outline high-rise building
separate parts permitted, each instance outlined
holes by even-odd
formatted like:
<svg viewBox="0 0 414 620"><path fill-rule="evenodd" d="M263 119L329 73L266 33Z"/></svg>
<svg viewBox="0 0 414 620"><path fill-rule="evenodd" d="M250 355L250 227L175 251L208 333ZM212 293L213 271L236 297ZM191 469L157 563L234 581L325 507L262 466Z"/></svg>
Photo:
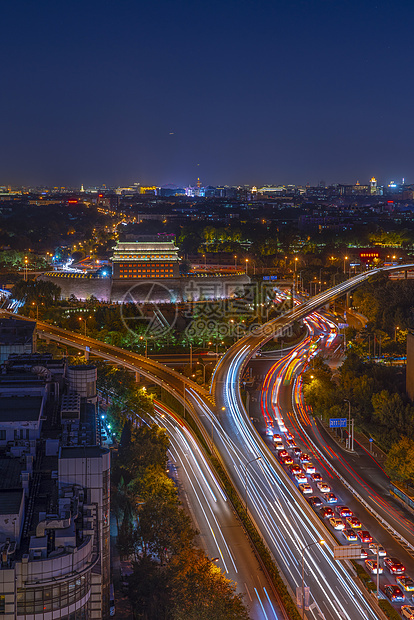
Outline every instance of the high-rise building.
<svg viewBox="0 0 414 620"><path fill-rule="evenodd" d="M110 496L110 450L101 444L100 418L96 410L91 366L77 367L76 377L67 378L66 361L52 359L50 355L33 354L8 358L0 378L0 617L12 619L51 620L57 618L67 620L103 620L110 617L110 553L109 522Z"/></svg>

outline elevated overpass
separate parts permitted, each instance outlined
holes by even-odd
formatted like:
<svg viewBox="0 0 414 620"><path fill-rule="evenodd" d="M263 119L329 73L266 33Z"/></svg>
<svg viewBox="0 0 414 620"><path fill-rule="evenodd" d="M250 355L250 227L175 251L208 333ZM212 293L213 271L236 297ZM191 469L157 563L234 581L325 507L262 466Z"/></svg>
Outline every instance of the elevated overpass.
<svg viewBox="0 0 414 620"><path fill-rule="evenodd" d="M377 274L412 269L414 264L380 269L358 275L314 297L280 317L270 321L234 344L222 358L216 368L210 393L182 375L158 363L131 352L55 327L43 322L38 322L38 335L98 356L142 374L163 387L188 408L207 442L211 441L240 496L245 497L249 512L273 556L280 565L292 592L301 582L301 560L306 547L313 545L307 553L306 584L311 587L313 608L326 620L341 618L345 620L375 620L383 617L380 610L368 600L357 585L351 568L333 561L332 548L336 544L297 489L293 487L275 458L258 436L246 413L240 394L240 379L242 371L252 355L281 329L359 286ZM329 543L322 548L316 542L323 538Z"/></svg>

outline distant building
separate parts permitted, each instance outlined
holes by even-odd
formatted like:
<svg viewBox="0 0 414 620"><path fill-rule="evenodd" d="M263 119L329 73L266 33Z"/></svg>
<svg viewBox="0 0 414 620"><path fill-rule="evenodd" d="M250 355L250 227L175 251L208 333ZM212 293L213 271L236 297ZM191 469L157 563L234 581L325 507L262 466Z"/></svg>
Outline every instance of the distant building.
<svg viewBox="0 0 414 620"><path fill-rule="evenodd" d="M113 280L124 280L134 281L148 278L155 279L162 279L175 278L179 277L179 262L178 249L173 241L160 240L157 236L142 236L133 242L118 242L113 251L112 261L113 263Z"/></svg>

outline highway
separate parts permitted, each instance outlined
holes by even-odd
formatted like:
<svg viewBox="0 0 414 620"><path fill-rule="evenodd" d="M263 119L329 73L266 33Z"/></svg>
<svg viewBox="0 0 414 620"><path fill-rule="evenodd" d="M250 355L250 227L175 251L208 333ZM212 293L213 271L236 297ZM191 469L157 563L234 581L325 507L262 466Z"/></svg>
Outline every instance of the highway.
<svg viewBox="0 0 414 620"><path fill-rule="evenodd" d="M385 498L385 489L380 487L383 482L388 489L388 478L372 457L360 447L354 456L336 444L328 434L323 431L310 415L303 401L300 380L295 379L309 361L309 345L313 338L308 338L280 361L271 366L264 380L259 398L262 417L262 434L269 445L275 443L266 436L266 428L285 436L281 429L287 429L295 438L296 443L301 450L310 455L311 461L338 498L338 504L348 506L362 523L363 529L367 529L376 541L384 546L389 556L398 558L405 565L408 575L414 575L414 554L408 552L372 514L365 506L365 501L398 531L402 533L411 543L414 529L407 510L405 516L402 509ZM333 324L321 316L311 315L306 319L312 333L317 335L322 333L324 337L319 337L319 347L326 353L325 345L336 347L335 334L331 329ZM311 495L321 497L321 493L308 475L307 483L312 487ZM395 578L386 573L380 577L380 585L395 582ZM328 520L323 518L320 512L318 508L314 511L330 530L335 533ZM336 532L341 544L348 544L341 532ZM365 478L365 474L376 481L377 490ZM301 465L299 457L294 456L287 446L295 464ZM293 475L289 473L289 467L285 468L294 485L298 485ZM354 490L364 499L364 506L354 494ZM342 479L347 481L348 485L343 484ZM326 332L330 336L325 340Z"/></svg>
<svg viewBox="0 0 414 620"><path fill-rule="evenodd" d="M221 417L225 434L223 443L228 442L227 436L232 438L226 457L222 447L220 450L239 492L243 494L244 486L243 469L239 461L246 463L260 456L261 461L252 461L249 468L248 506L253 518L286 577L293 592L301 585L302 552L307 545L313 545L306 551L305 574L305 585L309 587L311 599L309 617L330 619L341 618L350 620L374 618L378 617L344 566L333 560L332 548L336 543L294 485L273 454L255 436L255 430L248 419L241 413L242 408L237 391L233 388L240 360L236 357L231 367L232 371L222 403L226 408L226 416ZM322 547L317 541L325 539L328 543ZM240 358L246 353L242 348Z"/></svg>
<svg viewBox="0 0 414 620"><path fill-rule="evenodd" d="M301 573L302 551L309 545L313 545L305 551L307 558L304 583L311 588L311 601L309 617L330 619L339 618L355 619L380 617L366 600L345 566L333 560L331 547L336 543L327 536L326 529L301 495L269 449L264 449L246 412L240 395L240 381L242 373L252 355L279 330L295 320L302 319L325 304L351 290L374 274L370 273L360 275L312 298L278 319L274 319L252 334L241 339L232 346L219 362L213 378L212 389L217 409L225 408L226 415L220 416L224 433L219 451L236 486L241 494L246 491L240 464L233 458L236 453L249 470L250 484L250 509L252 516L278 563L283 567L283 571L293 591L301 585ZM321 539L327 539L329 544L321 546L317 543ZM231 439L231 444L226 452L224 444Z"/></svg>
<svg viewBox="0 0 414 620"><path fill-rule="evenodd" d="M298 320L332 300L355 288L374 274L369 271L316 296L283 316L268 323L232 346L219 362L213 380L211 397L206 391L172 370L130 352L38 322L39 335L82 349L139 372L162 385L180 400L187 399L187 403L199 417L207 435L213 434L215 447L241 496L246 496L249 512L283 572L293 593L301 583L301 570L302 554L305 559L305 585L311 587L309 618L330 620L341 618L350 620L379 618L379 614L373 610L345 566L333 560L332 549L335 542L286 474L272 453L260 439L245 411L239 390L241 374L250 357L280 329ZM328 544L322 546L317 543L324 538ZM377 272L396 269L388 268Z"/></svg>

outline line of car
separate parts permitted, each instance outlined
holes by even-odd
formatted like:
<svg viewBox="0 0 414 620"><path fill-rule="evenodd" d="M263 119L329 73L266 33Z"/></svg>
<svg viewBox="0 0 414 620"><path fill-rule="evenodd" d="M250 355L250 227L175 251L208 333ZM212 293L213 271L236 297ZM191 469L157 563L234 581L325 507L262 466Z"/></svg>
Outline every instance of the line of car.
<svg viewBox="0 0 414 620"><path fill-rule="evenodd" d="M273 434L273 444L278 456L279 461L284 465L297 483L300 491L306 496L309 503L323 521L327 522L334 530L342 532L343 537L349 542L367 544L367 548L361 547L361 557L364 561L365 567L368 572L376 575L378 570L381 575L384 571L384 567L396 580L397 584L387 584L382 587L382 591L391 602L397 604L404 602L405 598L414 599L414 580L405 575L405 568L399 559L388 557L385 548L374 541L368 530L363 529L363 525L350 508L344 505L338 505L338 499L328 484L323 481L321 474L317 472L309 455L303 452L296 444L295 439L291 432L287 430L282 434ZM414 620L414 605L403 605L400 609L403 618ZM378 559L383 561L384 566L377 566L377 558L368 558L368 551L377 556L377 545L378 547ZM323 496L324 501L318 496L314 494L313 483ZM300 464L295 463L296 458Z"/></svg>

